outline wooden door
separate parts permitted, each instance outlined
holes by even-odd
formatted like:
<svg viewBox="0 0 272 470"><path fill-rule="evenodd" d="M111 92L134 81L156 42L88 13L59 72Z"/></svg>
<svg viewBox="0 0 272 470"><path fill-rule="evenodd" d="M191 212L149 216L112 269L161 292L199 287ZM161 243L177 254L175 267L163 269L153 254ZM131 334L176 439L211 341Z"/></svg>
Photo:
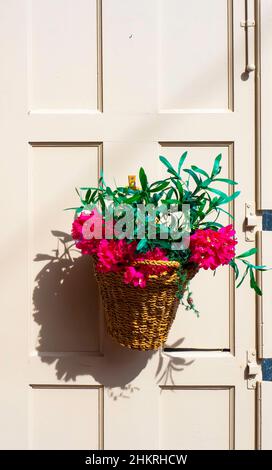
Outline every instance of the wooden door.
<svg viewBox="0 0 272 470"><path fill-rule="evenodd" d="M209 168L217 155L222 152L224 173L239 181L242 194L233 207L241 252L255 244L246 241L243 229L246 201L255 201L255 179L254 72L245 73L245 30L239 23L245 19L245 0L64 0L10 0L0 4L2 61L4 65L1 75L1 212L3 219L1 234L1 309L2 313L1 342L1 433L0 444L2 448L55 448L155 449L159 448L252 449L255 445L255 389L248 389L246 376L247 350L256 349L255 299L247 284L235 291L233 275L226 269L219 270L215 278L203 272L191 283L200 318L180 308L165 351L140 353L119 347L104 332L103 317L89 258L80 258L70 247L71 213L62 210L77 203L74 186L95 185L102 166L107 182L126 183L128 174L134 174L142 164L151 178L163 174L157 158L161 153L175 163L183 151L189 150L189 162ZM248 60L253 61L253 31L248 31ZM248 0L248 18L254 20L254 0Z"/></svg>

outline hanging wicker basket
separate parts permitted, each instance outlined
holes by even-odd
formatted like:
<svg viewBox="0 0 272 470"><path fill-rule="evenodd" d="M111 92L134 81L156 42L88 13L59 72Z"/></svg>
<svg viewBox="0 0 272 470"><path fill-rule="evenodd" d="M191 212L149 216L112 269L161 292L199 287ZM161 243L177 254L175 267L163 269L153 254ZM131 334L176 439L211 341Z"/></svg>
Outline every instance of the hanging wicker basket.
<svg viewBox="0 0 272 470"><path fill-rule="evenodd" d="M171 268L171 270L160 275L151 275L145 288L135 287L124 283L123 278L123 273L101 273L96 271L96 276L102 300L105 316L107 332L113 338L121 345L125 347L144 351L149 350L155 350L163 346L166 341L170 328L174 320L179 303L177 296L177 284L179 263L175 261L146 260L135 262L134 265L142 264L163 265ZM197 264L189 263L184 267L183 286L184 291L189 280L192 279L198 270ZM96 259L94 256L94 264L96 265Z"/></svg>

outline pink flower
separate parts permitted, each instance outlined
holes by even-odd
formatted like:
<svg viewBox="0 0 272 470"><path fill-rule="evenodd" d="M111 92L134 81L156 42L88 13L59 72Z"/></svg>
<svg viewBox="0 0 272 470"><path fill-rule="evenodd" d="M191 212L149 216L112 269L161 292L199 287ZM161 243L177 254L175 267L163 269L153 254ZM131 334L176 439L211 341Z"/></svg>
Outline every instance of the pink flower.
<svg viewBox="0 0 272 470"><path fill-rule="evenodd" d="M190 261L198 264L200 268L214 270L219 266L228 264L235 255L235 246L237 242L235 238L235 231L231 225L220 228L217 232L211 229L197 230L195 232L190 238L190 244L191 256L189 260Z"/></svg>
<svg viewBox="0 0 272 470"><path fill-rule="evenodd" d="M117 272L122 270L127 265L132 261L135 255L136 243L135 241L129 243L123 239L119 240L111 239L113 240L102 239L99 243L97 253L98 258L97 269L101 272Z"/></svg>
<svg viewBox="0 0 272 470"><path fill-rule="evenodd" d="M97 240L93 236L94 225L93 220L95 213L93 210L92 212L88 214L83 212L75 219L72 225L72 236L76 241L76 247L81 250L82 254L92 254L96 252L97 246Z"/></svg>
<svg viewBox="0 0 272 470"><path fill-rule="evenodd" d="M146 287L146 280L144 274L141 272L136 270L135 268L130 266L131 267L126 267L124 275L124 283L127 284L131 284L136 287L138 286L142 288Z"/></svg>
<svg viewBox="0 0 272 470"><path fill-rule="evenodd" d="M100 240L104 238L107 230L107 237L112 236L113 232L113 224L109 221L105 221L100 213L95 208L91 213L82 212L74 221L72 227L72 235L75 240L77 240L76 247L80 249L83 254L94 254L97 252Z"/></svg>
<svg viewBox="0 0 272 470"><path fill-rule="evenodd" d="M152 250L150 250L145 253L141 253L136 259L141 261L146 260L164 260L168 261L169 259L166 255L166 254L165 250L158 248L160 247L156 247ZM153 265L146 265L142 264L144 265L138 265L138 269L139 269L147 275L159 275L164 272L168 272L171 268L168 267L164 265L157 266Z"/></svg>
<svg viewBox="0 0 272 470"><path fill-rule="evenodd" d="M73 239L78 240L82 239L83 235L82 233L83 229L83 226L85 223L86 222L92 218L93 214L93 212L92 212L89 214L87 214L83 212L81 212L79 216L75 219L72 225L72 235Z"/></svg>

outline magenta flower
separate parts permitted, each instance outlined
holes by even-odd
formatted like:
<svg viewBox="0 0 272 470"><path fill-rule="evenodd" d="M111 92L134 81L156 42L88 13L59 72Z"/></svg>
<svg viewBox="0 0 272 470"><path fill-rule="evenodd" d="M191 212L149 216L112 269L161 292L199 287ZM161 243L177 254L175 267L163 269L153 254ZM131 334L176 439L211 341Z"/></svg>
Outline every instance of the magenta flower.
<svg viewBox="0 0 272 470"><path fill-rule="evenodd" d="M152 250L150 250L145 253L141 253L136 259L136 261L141 260L139 261L146 260L163 260L168 261L169 259L166 255L166 254L165 250L158 248L160 247L156 247ZM146 265L142 264L144 265L138 265L138 268L144 273L149 276L150 275L158 275L162 273L167 271L168 272L170 268L164 265L157 266L153 265Z"/></svg>
<svg viewBox="0 0 272 470"><path fill-rule="evenodd" d="M76 247L81 250L82 254L88 254L90 255L95 253L97 249L97 240L93 237L94 225L94 219L95 211L88 214L83 212L75 219L72 225L72 236L75 241L76 239Z"/></svg>
<svg viewBox="0 0 272 470"><path fill-rule="evenodd" d="M141 272L136 270L134 267L130 266L128 267L126 267L124 274L124 283L127 284L131 284L135 287L139 286L140 287L142 288L146 287L146 280L144 274Z"/></svg>
<svg viewBox="0 0 272 470"><path fill-rule="evenodd" d="M97 267L98 271L103 272L117 272L122 270L127 265L131 263L135 255L136 243L135 241L129 243L123 239L119 240L111 239L113 240L102 239L99 243L97 252L98 260Z"/></svg>
<svg viewBox="0 0 272 470"><path fill-rule="evenodd" d="M198 264L200 268L214 270L221 265L228 265L235 255L235 246L237 242L235 238L235 231L231 225L229 225L221 228L217 231L210 229L196 230L194 234L190 238L190 244L191 256L189 260L190 261Z"/></svg>

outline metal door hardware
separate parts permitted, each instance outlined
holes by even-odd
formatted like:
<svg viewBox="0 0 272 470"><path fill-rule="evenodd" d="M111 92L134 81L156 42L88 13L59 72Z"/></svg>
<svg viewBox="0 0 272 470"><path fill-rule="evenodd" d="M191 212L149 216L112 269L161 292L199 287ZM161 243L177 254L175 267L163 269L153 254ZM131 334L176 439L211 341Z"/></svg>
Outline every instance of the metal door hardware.
<svg viewBox="0 0 272 470"><path fill-rule="evenodd" d="M241 21L240 20L240 25L243 29L244 27L245 35L245 71L247 75L251 72L255 71L256 67L254 63L251 63L250 58L255 56L253 52L252 54L250 43L250 39L252 36L249 32L249 28L254 28L256 24L255 25L255 20L249 20L248 17L249 15L253 14L253 12L249 13L249 7L248 0L245 0L245 19Z"/></svg>
<svg viewBox="0 0 272 470"><path fill-rule="evenodd" d="M245 20L240 22L240 26L244 28L253 27L255 27L255 22L254 20L250 21L249 20Z"/></svg>
<svg viewBox="0 0 272 470"><path fill-rule="evenodd" d="M262 216L256 214L255 206L255 202L247 202L245 206L245 235L246 241L250 242L251 241L255 241L255 234L257 230L261 230L262 228Z"/></svg>
<svg viewBox="0 0 272 470"><path fill-rule="evenodd" d="M248 351L247 352L247 388L250 389L255 389L256 387L257 380L260 380L261 371L261 367L256 361L256 351L254 350L250 350Z"/></svg>

